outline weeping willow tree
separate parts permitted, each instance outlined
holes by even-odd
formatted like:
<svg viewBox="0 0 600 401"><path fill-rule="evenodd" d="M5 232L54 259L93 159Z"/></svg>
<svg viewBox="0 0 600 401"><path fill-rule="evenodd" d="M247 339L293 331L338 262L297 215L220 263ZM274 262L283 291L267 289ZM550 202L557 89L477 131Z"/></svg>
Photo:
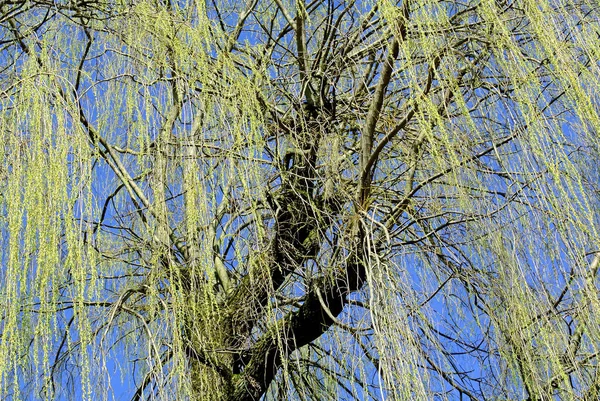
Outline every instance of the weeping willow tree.
<svg viewBox="0 0 600 401"><path fill-rule="evenodd" d="M163 400L596 400L600 393L600 170L600 5L594 0L248 0L244 2L209 0L10 0L0 4L0 399Z"/></svg>

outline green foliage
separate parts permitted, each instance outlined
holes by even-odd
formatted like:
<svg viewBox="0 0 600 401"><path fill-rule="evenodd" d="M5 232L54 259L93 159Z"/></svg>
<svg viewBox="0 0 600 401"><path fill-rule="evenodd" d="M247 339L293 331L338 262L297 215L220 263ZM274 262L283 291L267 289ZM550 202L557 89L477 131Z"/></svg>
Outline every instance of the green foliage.
<svg viewBox="0 0 600 401"><path fill-rule="evenodd" d="M352 399L433 400L594 400L600 392L599 210L600 102L600 8L594 0L545 0L261 1L78 1L14 0L0 3L0 399L112 399L125 387L131 400L329 400Z"/></svg>

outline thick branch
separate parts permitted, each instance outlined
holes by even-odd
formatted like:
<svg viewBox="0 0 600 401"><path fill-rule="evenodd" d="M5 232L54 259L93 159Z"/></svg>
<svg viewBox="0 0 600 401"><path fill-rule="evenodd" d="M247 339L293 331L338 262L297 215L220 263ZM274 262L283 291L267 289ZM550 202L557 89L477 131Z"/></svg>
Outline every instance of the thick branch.
<svg viewBox="0 0 600 401"><path fill-rule="evenodd" d="M297 311L289 314L282 321L278 321L271 330L264 335L251 350L251 357L242 374L238 375L234 382L234 391L229 395L228 400L250 401L259 399L265 392L274 378L283 360L293 352L317 339L335 323L330 315L337 317L342 311L346 302L346 297L351 293L360 289L365 281L366 271L363 262L354 262L345 269L342 269L334 279L323 277L315 283L313 290L309 292L304 303Z"/></svg>
<svg viewBox="0 0 600 401"><path fill-rule="evenodd" d="M393 38L389 48L388 55L381 71L381 76L376 88L367 116L361 139L361 157L360 161L361 171L361 176L359 184L358 203L363 204L368 197L372 175L372 163L369 167L377 123L380 117L386 92L391 80L395 61L399 55L400 42L405 40L406 34L406 23L409 14L408 1L404 1L402 13L402 17L398 24L398 28L399 34Z"/></svg>

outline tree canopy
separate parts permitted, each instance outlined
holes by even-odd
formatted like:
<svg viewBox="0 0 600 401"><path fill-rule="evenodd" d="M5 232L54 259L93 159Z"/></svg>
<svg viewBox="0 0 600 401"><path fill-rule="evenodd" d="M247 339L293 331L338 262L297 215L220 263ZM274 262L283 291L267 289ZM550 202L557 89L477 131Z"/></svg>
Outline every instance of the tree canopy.
<svg viewBox="0 0 600 401"><path fill-rule="evenodd" d="M0 8L0 399L163 400L596 400L600 392L600 218L600 5L594 0L4 0Z"/></svg>

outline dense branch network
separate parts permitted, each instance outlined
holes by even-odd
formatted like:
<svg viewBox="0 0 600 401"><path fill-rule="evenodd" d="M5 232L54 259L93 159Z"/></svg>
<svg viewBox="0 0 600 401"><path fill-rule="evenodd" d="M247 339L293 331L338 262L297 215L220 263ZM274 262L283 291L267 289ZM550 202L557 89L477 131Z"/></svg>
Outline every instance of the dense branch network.
<svg viewBox="0 0 600 401"><path fill-rule="evenodd" d="M245 3L142 1L12 1L0 4L1 200L2 267L0 345L0 397L54 399L69 389L82 400L109 388L113 375L105 375L107 361L119 361L131 375L131 399L255 400L262 399L512 399L517 400L596 399L600 388L598 313L598 167L599 8L593 1L311 1L249 1Z"/></svg>

